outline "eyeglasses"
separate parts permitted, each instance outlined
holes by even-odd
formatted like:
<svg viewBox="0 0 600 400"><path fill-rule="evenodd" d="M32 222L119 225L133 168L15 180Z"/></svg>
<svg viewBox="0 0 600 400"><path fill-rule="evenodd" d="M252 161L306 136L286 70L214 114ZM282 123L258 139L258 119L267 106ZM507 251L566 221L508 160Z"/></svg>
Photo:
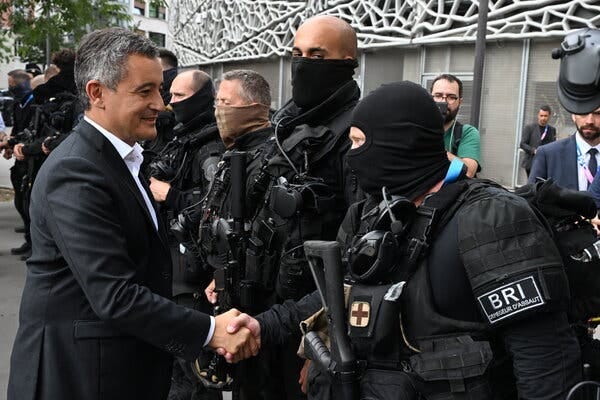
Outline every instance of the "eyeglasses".
<svg viewBox="0 0 600 400"><path fill-rule="evenodd" d="M453 94L449 94L445 95L441 93L434 93L432 96L434 100L434 101L439 102L445 101L449 104L452 104L456 102L459 98L459 97Z"/></svg>

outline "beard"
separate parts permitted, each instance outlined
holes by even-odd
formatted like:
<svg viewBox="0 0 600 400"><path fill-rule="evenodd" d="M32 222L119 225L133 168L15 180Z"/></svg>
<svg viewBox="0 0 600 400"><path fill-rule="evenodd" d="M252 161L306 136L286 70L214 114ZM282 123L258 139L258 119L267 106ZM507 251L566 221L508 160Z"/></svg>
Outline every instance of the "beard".
<svg viewBox="0 0 600 400"><path fill-rule="evenodd" d="M600 127L593 125L590 124L588 125L577 126L578 131L583 138L589 141L593 141L598 139L599 137L600 139Z"/></svg>
<svg viewBox="0 0 600 400"><path fill-rule="evenodd" d="M456 117L458 113L459 109L458 106L455 110L451 110L449 107L444 115L444 123L447 123L453 121Z"/></svg>

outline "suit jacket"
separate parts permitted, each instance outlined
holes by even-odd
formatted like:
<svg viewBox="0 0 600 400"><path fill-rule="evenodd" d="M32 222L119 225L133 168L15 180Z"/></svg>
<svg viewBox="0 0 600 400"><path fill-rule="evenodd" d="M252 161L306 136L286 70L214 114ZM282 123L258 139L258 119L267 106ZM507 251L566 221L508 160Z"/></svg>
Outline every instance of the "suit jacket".
<svg viewBox="0 0 600 400"><path fill-rule="evenodd" d="M524 150L524 156L520 165L527 170L531 169L532 162L535 151L540 145L544 145L556 141L556 128L547 124L548 130L546 135L542 141L538 123L533 123L526 126L523 131L520 144L520 148Z"/></svg>
<svg viewBox="0 0 600 400"><path fill-rule="evenodd" d="M28 271L20 309L20 322L12 353L8 392L9 400L56 399L166 399L170 384L172 355L192 360L199 354L210 328L209 316L177 305L167 299L171 293L171 265L164 228L156 230L142 196L124 161L109 141L87 122L82 121L70 136L50 155L40 171L32 192L31 208L33 253L27 263Z"/></svg>
<svg viewBox="0 0 600 400"><path fill-rule="evenodd" d="M571 135L570 137L545 145L539 147L533 161L531 171L529 177L529 183L534 183L537 177L546 179L553 178L559 186L571 189L579 190L578 181L577 158L577 151L575 135Z"/></svg>

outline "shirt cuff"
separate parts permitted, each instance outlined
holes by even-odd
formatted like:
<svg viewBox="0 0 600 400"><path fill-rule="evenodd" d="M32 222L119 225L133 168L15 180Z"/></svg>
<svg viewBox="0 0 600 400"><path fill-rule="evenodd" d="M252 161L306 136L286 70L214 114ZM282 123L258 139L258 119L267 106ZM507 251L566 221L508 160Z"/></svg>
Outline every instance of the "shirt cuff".
<svg viewBox="0 0 600 400"><path fill-rule="evenodd" d="M215 318L212 316L210 316L211 325L206 339L203 345L203 346L207 346L208 344L211 340L214 334L215 328L215 323L216 325Z"/></svg>

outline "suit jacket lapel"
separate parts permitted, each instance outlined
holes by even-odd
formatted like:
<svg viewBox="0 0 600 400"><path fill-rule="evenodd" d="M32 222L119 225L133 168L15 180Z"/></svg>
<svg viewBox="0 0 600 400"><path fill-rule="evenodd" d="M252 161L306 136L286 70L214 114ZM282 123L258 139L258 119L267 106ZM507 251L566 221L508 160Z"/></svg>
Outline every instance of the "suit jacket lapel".
<svg viewBox="0 0 600 400"><path fill-rule="evenodd" d="M578 169L577 156L577 149L575 137L574 133L569 139L567 143L566 161L564 167L564 172L573 186L575 190L579 189Z"/></svg>
<svg viewBox="0 0 600 400"><path fill-rule="evenodd" d="M164 246L168 248L168 241L165 223L167 222L160 218L160 214L158 208L151 192L147 183L146 179L143 175L139 174L138 178L148 197L152 206L157 217L158 233L160 238Z"/></svg>
<svg viewBox="0 0 600 400"><path fill-rule="evenodd" d="M90 140L93 145L102 155L105 160L108 167L114 172L114 176L129 189L135 198L138 204L144 211L148 223L150 224L152 231L156 232L162 244L168 248L166 239L163 239L162 235L156 231L152 217L140 191L124 161L111 143L106 139L104 135L84 120L78 125L78 131L81 136ZM157 217L160 232L160 225L159 215L154 206ZM148 190L145 186L145 182L141 179L142 185L148 194ZM152 204L154 204L152 195L149 193L149 198Z"/></svg>

